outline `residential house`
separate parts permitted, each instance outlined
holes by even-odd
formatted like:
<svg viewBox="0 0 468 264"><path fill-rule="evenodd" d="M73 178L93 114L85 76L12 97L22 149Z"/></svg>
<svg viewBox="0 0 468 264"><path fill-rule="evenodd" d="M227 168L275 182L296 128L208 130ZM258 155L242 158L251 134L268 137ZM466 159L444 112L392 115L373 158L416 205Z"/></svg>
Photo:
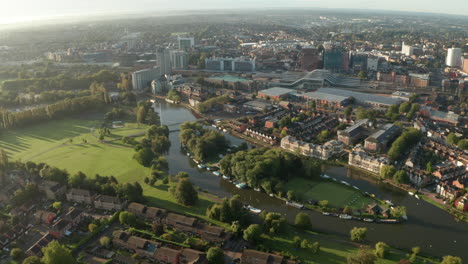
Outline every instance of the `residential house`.
<svg viewBox="0 0 468 264"><path fill-rule="evenodd" d="M29 256L34 256L41 257L43 256L42 249L42 248L47 246L48 244L57 238L50 233L48 232L43 236L26 251L26 254Z"/></svg>
<svg viewBox="0 0 468 264"><path fill-rule="evenodd" d="M44 192L48 200L58 200L66 194L66 186L58 182L45 180L39 185L39 189Z"/></svg>
<svg viewBox="0 0 468 264"><path fill-rule="evenodd" d="M51 231L50 229L50 233L54 236L59 239L63 237L64 235L68 235L70 231L69 231L72 227L72 222L66 219L60 219L53 225Z"/></svg>
<svg viewBox="0 0 468 264"><path fill-rule="evenodd" d="M206 258L206 254L203 252L192 249L186 248L185 248L181 250L181 253L179 257L179 263L184 264L207 264L208 262Z"/></svg>
<svg viewBox="0 0 468 264"><path fill-rule="evenodd" d="M118 210L122 210L124 207L124 202L122 201L117 197L105 195L97 195L94 200L94 207L97 209L101 209L111 211Z"/></svg>
<svg viewBox="0 0 468 264"><path fill-rule="evenodd" d="M468 196L466 193L465 195L459 198L455 201L455 207L460 210L467 212L468 210Z"/></svg>
<svg viewBox="0 0 468 264"><path fill-rule="evenodd" d="M302 155L316 158L324 160L328 160L331 156L337 156L343 153L344 144L340 141L332 140L334 141L329 141L322 145L318 145L297 140L290 136L285 136L281 141L281 148L294 152L298 151Z"/></svg>
<svg viewBox="0 0 468 264"><path fill-rule="evenodd" d="M74 208L70 210L69 210L65 216L65 219L71 222L71 226L74 227L78 226L84 218L85 216L84 211Z"/></svg>
<svg viewBox="0 0 468 264"><path fill-rule="evenodd" d="M139 203L135 203L133 202L128 205L127 210L130 212L135 214L136 216L145 218L150 219L154 221L160 222L163 217L165 216L166 212L166 210L154 207L148 207L145 205Z"/></svg>
<svg viewBox="0 0 468 264"><path fill-rule="evenodd" d="M256 131L252 129L246 129L244 133L244 134L248 136L256 139L263 142L267 143L271 145L276 145L278 140L275 136L270 135L260 132Z"/></svg>
<svg viewBox="0 0 468 264"><path fill-rule="evenodd" d="M248 249L244 249L241 259L240 263L243 264L280 264L284 263L285 260L283 256L273 254L254 250Z"/></svg>
<svg viewBox="0 0 468 264"><path fill-rule="evenodd" d="M44 224L49 225L52 223L56 216L56 214L55 213L42 210L37 210L35 214L34 215L35 220L40 223Z"/></svg>
<svg viewBox="0 0 468 264"><path fill-rule="evenodd" d="M192 217L187 217L182 215L171 213L169 213L165 219L165 224L169 226L173 227L181 231L191 232L195 233L196 229L197 219Z"/></svg>
<svg viewBox="0 0 468 264"><path fill-rule="evenodd" d="M201 224L198 224L198 233L203 240L220 245L221 244L229 238L228 234L226 234L224 228L215 226L208 225L203 223L199 223Z"/></svg>
<svg viewBox="0 0 468 264"><path fill-rule="evenodd" d="M162 248L157 249L153 257L156 260L160 263L167 264L178 264L181 254L182 253L178 250L173 249L165 247L160 247Z"/></svg>
<svg viewBox="0 0 468 264"><path fill-rule="evenodd" d="M440 182L436 187L436 193L438 194L445 199L452 200L459 196L460 192L460 190L450 185L446 182Z"/></svg>
<svg viewBox="0 0 468 264"><path fill-rule="evenodd" d="M92 195L91 191L82 189L72 188L66 195L67 200L71 202L82 203L93 205L94 199L94 195Z"/></svg>

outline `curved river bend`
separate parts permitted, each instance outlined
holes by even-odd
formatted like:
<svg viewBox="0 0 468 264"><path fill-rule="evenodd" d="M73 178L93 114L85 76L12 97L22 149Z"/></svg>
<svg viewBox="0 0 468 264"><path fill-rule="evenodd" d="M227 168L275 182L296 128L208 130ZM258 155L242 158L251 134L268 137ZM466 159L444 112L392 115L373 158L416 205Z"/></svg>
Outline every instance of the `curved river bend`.
<svg viewBox="0 0 468 264"><path fill-rule="evenodd" d="M383 224L367 223L350 220L342 220L338 218L325 216L317 212L308 210L303 212L310 214L314 230L343 237L349 237L349 230L356 226L368 228L368 239L374 242L383 241L397 247L408 248L420 246L422 251L436 256L452 255L459 256L468 261L468 226L461 222L456 222L452 216L444 211L428 203L410 196L405 192L386 184L380 183L375 179L366 175L361 172L343 167L332 167L327 169L326 173L340 180L345 180L353 185L358 186L361 190L376 194L380 198L384 200L388 199L399 205L406 206L409 220L402 224ZM282 213L291 221L300 210L286 205L283 201L251 189L239 190L232 184L214 175L210 172L198 169L195 164L180 151L179 131L175 131L170 134L171 147L167 157L170 173L176 174L180 171L186 171L194 184L207 191L221 197L229 197L235 194L239 194L244 202L260 209ZM163 124L168 125L171 130L177 130L181 123L187 121L193 121L197 119L191 111L182 106L169 104L162 100L158 100L153 107L160 113ZM230 135L226 135L232 144L239 144L243 141Z"/></svg>

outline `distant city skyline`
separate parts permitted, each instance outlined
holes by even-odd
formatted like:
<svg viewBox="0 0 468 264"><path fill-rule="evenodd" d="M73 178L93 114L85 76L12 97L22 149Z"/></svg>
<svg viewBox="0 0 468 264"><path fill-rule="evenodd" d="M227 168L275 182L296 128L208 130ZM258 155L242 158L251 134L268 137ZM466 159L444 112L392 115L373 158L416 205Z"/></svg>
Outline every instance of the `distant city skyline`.
<svg viewBox="0 0 468 264"><path fill-rule="evenodd" d="M238 0L234 1L218 0L200 0L196 1L184 0L174 0L169 2L160 0L83 0L79 1L73 0L37 0L33 1L29 0L0 0L0 24L11 24L13 23L71 16L110 14L123 14L133 12L148 12L152 11L159 12L178 10L182 11L187 10L219 9L270 8L298 8L302 7L313 8L326 8L335 9L339 8L348 9L364 9L375 10L438 13L457 15L468 15L468 6L465 0L456 0L438 1L416 0L375 1L365 0L330 0L326 1L310 0Z"/></svg>

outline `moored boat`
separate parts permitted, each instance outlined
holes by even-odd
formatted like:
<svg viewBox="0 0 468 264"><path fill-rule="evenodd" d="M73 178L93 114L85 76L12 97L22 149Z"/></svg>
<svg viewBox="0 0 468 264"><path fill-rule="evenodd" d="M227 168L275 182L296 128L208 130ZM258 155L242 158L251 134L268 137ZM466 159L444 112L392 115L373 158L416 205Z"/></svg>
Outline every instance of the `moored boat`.
<svg viewBox="0 0 468 264"><path fill-rule="evenodd" d="M409 195L413 196L415 194L412 192L408 192Z"/></svg>
<svg viewBox="0 0 468 264"><path fill-rule="evenodd" d="M340 217L338 218L348 220L352 219L352 216L350 215L344 214L342 214L338 216Z"/></svg>
<svg viewBox="0 0 468 264"><path fill-rule="evenodd" d="M371 223L372 222L374 222L374 219L370 218L364 218L363 221Z"/></svg>
<svg viewBox="0 0 468 264"><path fill-rule="evenodd" d="M214 174L216 176L223 176L223 174L221 172L215 171L211 174Z"/></svg>
<svg viewBox="0 0 468 264"><path fill-rule="evenodd" d="M256 214L260 214L262 211L262 210L249 205L248 204L245 208L249 210L251 212Z"/></svg>
<svg viewBox="0 0 468 264"><path fill-rule="evenodd" d="M202 169L206 169L206 165L202 164L198 164L198 168Z"/></svg>
<svg viewBox="0 0 468 264"><path fill-rule="evenodd" d="M230 180L232 178L228 177L230 176L224 175L221 177L226 180Z"/></svg>
<svg viewBox="0 0 468 264"><path fill-rule="evenodd" d="M297 203L288 201L286 201L286 203L287 205L301 209L304 209L304 205L302 204Z"/></svg>

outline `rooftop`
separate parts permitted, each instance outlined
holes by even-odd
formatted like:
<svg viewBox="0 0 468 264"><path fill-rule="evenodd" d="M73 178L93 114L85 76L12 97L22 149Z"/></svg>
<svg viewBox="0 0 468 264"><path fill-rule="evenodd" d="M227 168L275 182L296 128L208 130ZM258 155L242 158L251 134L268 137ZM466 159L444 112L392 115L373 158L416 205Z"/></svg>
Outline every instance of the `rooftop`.
<svg viewBox="0 0 468 264"><path fill-rule="evenodd" d="M350 97L331 94L319 92L308 92L310 93L305 93L301 96L312 99L321 100L332 102L342 102Z"/></svg>
<svg viewBox="0 0 468 264"><path fill-rule="evenodd" d="M252 80L250 80L242 77L230 75L222 75L220 76L216 76L208 78L208 79L217 80L222 80L228 82L248 82Z"/></svg>
<svg viewBox="0 0 468 264"><path fill-rule="evenodd" d="M356 92L342 89L330 88L320 88L317 92L334 95L346 97L353 97L355 98L357 102L364 103L378 104L390 106L391 105L397 104L401 102L401 100L395 98L383 96L371 94Z"/></svg>
<svg viewBox="0 0 468 264"><path fill-rule="evenodd" d="M279 96L287 94L294 92L294 90L285 88L278 87L275 87L271 88L259 91L267 96Z"/></svg>

